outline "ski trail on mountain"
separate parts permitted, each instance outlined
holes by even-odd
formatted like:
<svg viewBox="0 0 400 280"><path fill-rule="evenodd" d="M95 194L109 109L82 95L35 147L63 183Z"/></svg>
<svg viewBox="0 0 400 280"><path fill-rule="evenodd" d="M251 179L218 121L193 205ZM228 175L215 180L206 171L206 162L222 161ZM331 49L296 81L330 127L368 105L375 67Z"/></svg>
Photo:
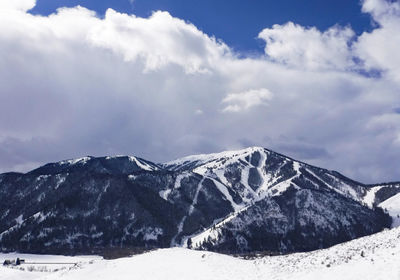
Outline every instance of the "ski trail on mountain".
<svg viewBox="0 0 400 280"><path fill-rule="evenodd" d="M243 205L238 204L234 202L234 200L230 194L228 190L228 186L222 183L211 177L204 177L206 178L213 181L215 185L219 192L223 194L225 199L229 201L231 205L235 212L236 212L242 209L243 207Z"/></svg>
<svg viewBox="0 0 400 280"><path fill-rule="evenodd" d="M168 202L169 196L173 190L179 189L181 187L181 183L183 179L189 176L190 175L186 172L182 172L184 173L178 175L175 180L174 186L171 190L171 188L164 189L166 190L161 190L159 193L160 197L161 197Z"/></svg>
<svg viewBox="0 0 400 280"><path fill-rule="evenodd" d="M189 216L193 213L194 209L194 207L197 203L199 193L203 185L203 183L205 179L205 177L203 177L198 184L195 195L193 199L192 203L189 208L188 214L183 217L178 226L178 231L176 235L172 238L171 243L171 247L174 247L178 245L176 242L176 239L178 235L182 232L183 228L183 226L188 216Z"/></svg>
<svg viewBox="0 0 400 280"><path fill-rule="evenodd" d="M228 215L218 222L209 227L200 233L191 237L194 248L196 248L196 244L200 244L208 238L210 237L214 240L218 239L219 230L221 227L235 218L241 213L245 211L250 207L253 205L246 205L241 209Z"/></svg>

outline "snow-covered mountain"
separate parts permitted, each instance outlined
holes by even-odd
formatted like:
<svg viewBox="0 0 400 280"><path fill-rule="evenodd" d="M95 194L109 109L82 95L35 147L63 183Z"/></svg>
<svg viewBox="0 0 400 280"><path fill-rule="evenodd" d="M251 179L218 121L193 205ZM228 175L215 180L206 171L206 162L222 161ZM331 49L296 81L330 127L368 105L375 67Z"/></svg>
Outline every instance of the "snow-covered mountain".
<svg viewBox="0 0 400 280"><path fill-rule="evenodd" d="M390 214L393 220L392 223L392 227L396 227L400 226L400 183L387 183L382 185L371 186L367 191L363 199L364 203L371 207L374 205L380 207Z"/></svg>
<svg viewBox="0 0 400 280"><path fill-rule="evenodd" d="M302 280L319 279L334 280L338 279L349 280L359 279L376 280L400 279L400 228L395 228L337 245L330 248L304 253L297 253L280 256L260 256L248 259L234 257L215 253L177 248L162 249L135 256L111 260L105 260L97 256L84 256L74 257L22 254L0 254L0 262L9 259L23 258L29 263L16 267L6 267L0 266L0 279L5 280L17 280L21 279L38 280L49 280L53 279L64 280L99 280L118 279L122 280L136 278L143 280L167 280L196 279L200 280L217 279L227 279L232 280L247 279Z"/></svg>
<svg viewBox="0 0 400 280"><path fill-rule="evenodd" d="M246 149L206 155L191 156L162 164L157 164L135 157L88 157L48 164L25 174L7 173L0 175L0 246L3 251L18 250L28 252L97 252L112 247L161 247L180 246L232 253L258 251L282 252L305 251L327 247L362 236L371 234L390 226L393 220L376 205L384 206L396 219L399 203L400 183L376 185L365 185L354 181L336 172L312 166L263 148L252 147Z"/></svg>

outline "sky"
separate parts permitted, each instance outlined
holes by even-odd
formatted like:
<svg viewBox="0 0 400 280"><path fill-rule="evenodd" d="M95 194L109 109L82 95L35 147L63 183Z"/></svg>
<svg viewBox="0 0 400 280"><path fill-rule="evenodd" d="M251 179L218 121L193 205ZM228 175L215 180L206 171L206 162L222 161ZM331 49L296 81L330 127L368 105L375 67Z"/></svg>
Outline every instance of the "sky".
<svg viewBox="0 0 400 280"><path fill-rule="evenodd" d="M365 183L400 181L400 51L400 5L398 1L375 0L351 1L229 1L229 5L220 1L128 1L0 0L0 171L27 171L45 163L88 155L136 155L159 163L192 154L216 152L253 146L262 146L315 165L339 171L345 175Z"/></svg>
<svg viewBox="0 0 400 280"><path fill-rule="evenodd" d="M95 11L99 16L103 16L108 8L121 12L143 17L148 17L156 10L168 11L171 15L192 23L199 29L211 36L221 39L233 49L247 55L254 53L259 53L263 51L264 45L262 40L257 40L257 35L261 30L274 24L284 24L290 20L304 26L315 26L322 30L328 29L337 23L343 26L350 25L357 34L371 29L371 19L369 15L361 12L361 2L344 0L327 0L323 1L317 0L283 0L279 1L267 0L252 0L251 2L242 0L232 0L228 1L216 0L191 1L183 0L131 0L39 0L31 13L43 15L48 15L55 12L58 7L72 7L80 5Z"/></svg>

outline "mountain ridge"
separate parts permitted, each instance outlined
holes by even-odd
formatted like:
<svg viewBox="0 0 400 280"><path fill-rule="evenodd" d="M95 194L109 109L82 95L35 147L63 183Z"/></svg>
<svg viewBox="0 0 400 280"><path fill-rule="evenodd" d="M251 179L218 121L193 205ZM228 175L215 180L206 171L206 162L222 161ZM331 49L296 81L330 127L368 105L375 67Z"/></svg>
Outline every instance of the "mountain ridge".
<svg viewBox="0 0 400 280"><path fill-rule="evenodd" d="M246 149L210 154L195 155L160 164L137 157L128 156L102 157L86 157L46 164L25 174L13 173L0 174L0 195L4 198L0 205L0 247L2 251L17 250L31 252L41 251L50 252L66 249L85 252L91 248L116 247L120 246L155 247L185 246L194 248L237 253L264 250L281 252L304 251L326 247L358 237L373 233L391 225L390 217L374 205L375 201L383 202L400 192L399 184L365 186L337 172L313 166L261 147L251 147Z"/></svg>
<svg viewBox="0 0 400 280"><path fill-rule="evenodd" d="M305 161L295 159L295 158L275 151L270 149L259 146L250 146L250 147L233 150L225 150L221 152L209 153L203 153L195 154L184 156L171 160L164 162L157 162L145 159L142 157L134 155L120 155L122 154L114 155L103 155L99 156L87 155L81 157L75 158L65 159L57 161L47 163L31 170L25 172L9 171L1 173L0 174L25 174L30 173L47 165L52 164L57 164L62 162L71 161L75 161L80 159L89 158L97 159L106 158L134 158L138 159L142 161L149 162L157 166L165 166L170 164L170 163L188 158L193 158L201 156L206 156L222 154L226 152L234 152L245 151L251 149L263 149L289 159L309 166L314 167L335 173L349 180L366 187L373 187L379 185L395 185L400 184L400 180L398 181L391 181L371 183L366 183L359 181L353 179L341 172L331 169L310 164Z"/></svg>

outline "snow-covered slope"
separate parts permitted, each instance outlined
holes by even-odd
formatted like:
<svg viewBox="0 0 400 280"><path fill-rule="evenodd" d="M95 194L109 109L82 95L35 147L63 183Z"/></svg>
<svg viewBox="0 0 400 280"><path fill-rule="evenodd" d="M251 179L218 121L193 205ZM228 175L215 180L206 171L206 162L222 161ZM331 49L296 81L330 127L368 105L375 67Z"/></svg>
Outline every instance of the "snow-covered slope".
<svg viewBox="0 0 400 280"><path fill-rule="evenodd" d="M191 172L198 174L212 182L214 186L224 194L224 199L229 202L234 211L221 219L217 219L206 229L182 238L182 243L194 248L223 251L231 251L234 247L244 251L260 250L291 251L295 247L299 250L324 247L353 238L358 235L358 230L352 231L350 225L361 224L372 217L365 213L363 207L359 207L368 191L364 185L351 180L336 172L309 165L260 147L252 147L241 150L191 156L165 163L163 167L179 172ZM320 231L324 234L324 241L316 237L315 233ZM310 235L303 227L313 227L315 232ZM285 236L293 234L297 237L288 241ZM340 231L344 233L340 238L336 233ZM338 210L347 208L345 212ZM316 241L312 245L310 240Z"/></svg>
<svg viewBox="0 0 400 280"><path fill-rule="evenodd" d="M103 260L96 257L76 257L63 259L58 256L49 261L60 261L78 262L76 266L66 266L55 272L37 272L34 266L25 265L21 267L24 271L0 266L0 279L5 280L30 279L45 280L57 279L64 280L93 280L126 279L159 280L213 279L224 280L249 279L253 280L262 279L308 280L319 279L334 280L338 279L351 280L357 279L370 280L395 280L400 279L400 228L397 228L341 244L330 248L306 253L297 253L283 256L261 257L250 259L237 258L210 252L196 251L180 248L162 249L131 257L113 260ZM29 261L43 261L43 256L27 255L17 255ZM0 261L11 257L6 254L0 254ZM52 265L47 265L47 270L51 271ZM27 272L29 267L34 272Z"/></svg>
<svg viewBox="0 0 400 280"><path fill-rule="evenodd" d="M250 148L207 155L195 155L163 164L156 164L140 158L124 156L110 157L87 157L47 164L26 174L12 173L0 174L0 250L48 253L66 252L71 253L95 253L110 247L151 247L162 248L176 246L207 249L220 252L237 252L264 251L283 252L306 251L322 248L380 231L391 224L390 217L373 206L396 194L400 188L385 186L372 193L373 186L365 186L336 172L313 166L260 147Z"/></svg>
<svg viewBox="0 0 400 280"><path fill-rule="evenodd" d="M155 171L160 169L158 165L140 158L132 156L118 156L96 157L87 156L82 158L66 160L54 163L49 163L30 172L30 174L49 175L53 174L89 171L98 173L115 174L127 174L140 171Z"/></svg>
<svg viewBox="0 0 400 280"><path fill-rule="evenodd" d="M370 207L372 207L375 205L385 210L392 218L392 227L396 227L400 226L400 183L389 183L373 186L367 189L367 191L362 201L364 203Z"/></svg>
<svg viewBox="0 0 400 280"><path fill-rule="evenodd" d="M392 217L393 220L392 227L399 227L400 225L400 193L399 193L392 197L391 197L388 199L379 204L379 206L388 211L388 212Z"/></svg>
<svg viewBox="0 0 400 280"><path fill-rule="evenodd" d="M310 184L314 184L317 188L324 187L329 188L343 195L356 200L360 200L365 193L365 188L361 187L359 183L353 181L336 172L312 166L261 147L252 147L241 150L235 151L229 151L212 154L205 154L190 156L179 159L163 164L165 168L178 171L186 170L190 170L195 173L213 178L220 182L233 188L235 183L240 183L243 187L241 198L246 201L251 201L262 198L269 195L279 195L292 185L296 187L298 181L301 185L303 178ZM228 178L232 176L236 178Z"/></svg>

